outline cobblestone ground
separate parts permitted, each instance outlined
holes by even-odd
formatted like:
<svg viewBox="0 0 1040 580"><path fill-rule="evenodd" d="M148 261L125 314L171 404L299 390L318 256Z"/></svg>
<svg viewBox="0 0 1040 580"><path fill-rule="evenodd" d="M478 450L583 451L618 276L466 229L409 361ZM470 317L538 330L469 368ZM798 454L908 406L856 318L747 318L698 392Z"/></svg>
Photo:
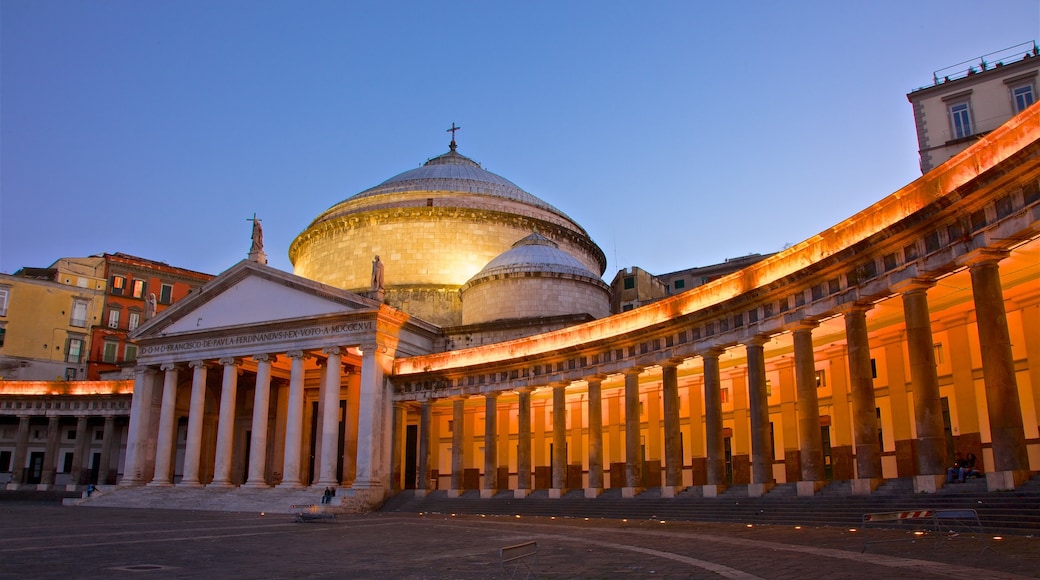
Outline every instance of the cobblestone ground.
<svg viewBox="0 0 1040 580"><path fill-rule="evenodd" d="M1031 536L915 535L907 531L861 530L673 522L427 515L375 514L311 523L294 523L287 514L254 514L93 508L0 502L0 578L139 578L143 580L175 578L353 578L480 579L510 577L500 563L499 548L526 542L537 542L537 556L527 560L540 578L879 578L1040 578L1040 538Z"/></svg>

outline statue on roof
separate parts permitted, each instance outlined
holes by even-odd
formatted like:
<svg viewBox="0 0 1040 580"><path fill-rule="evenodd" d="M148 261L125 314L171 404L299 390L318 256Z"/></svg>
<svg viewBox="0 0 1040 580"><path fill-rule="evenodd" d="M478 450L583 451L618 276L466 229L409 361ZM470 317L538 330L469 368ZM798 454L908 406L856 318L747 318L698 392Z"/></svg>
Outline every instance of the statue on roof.
<svg viewBox="0 0 1040 580"><path fill-rule="evenodd" d="M252 224L252 244L249 252L263 252L263 234L261 222L254 213L253 217L251 218Z"/></svg>
<svg viewBox="0 0 1040 580"><path fill-rule="evenodd" d="M372 263L371 284L371 291L376 292L383 290L383 285L384 267L378 255L376 255Z"/></svg>

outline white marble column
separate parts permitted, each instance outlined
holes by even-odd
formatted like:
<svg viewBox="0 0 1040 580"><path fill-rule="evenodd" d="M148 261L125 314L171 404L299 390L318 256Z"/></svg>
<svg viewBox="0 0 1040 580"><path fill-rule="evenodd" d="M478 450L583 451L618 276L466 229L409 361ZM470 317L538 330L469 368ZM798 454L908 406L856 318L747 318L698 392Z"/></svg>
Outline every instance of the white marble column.
<svg viewBox="0 0 1040 580"><path fill-rule="evenodd" d="M7 490L17 490L22 483L23 485L25 478L25 471L27 456L30 422L31 418L27 415L19 415L19 422L15 437L15 447L12 460L11 470L12 472L7 485Z"/></svg>
<svg viewBox="0 0 1040 580"><path fill-rule="evenodd" d="M339 445L339 401L342 365L341 361L342 356L340 347L330 347L321 350L327 357L324 378L319 395L322 400L321 417L319 435L321 440L319 462L317 471L318 478L314 485L323 487L338 486L339 482L336 474L337 460Z"/></svg>
<svg viewBox="0 0 1040 580"><path fill-rule="evenodd" d="M88 483L89 469L85 469L85 459L88 454L90 446L90 440L88 430L88 416L77 417L76 436L73 457L70 473L72 477L71 483L67 486L67 490L75 490L78 485Z"/></svg>
<svg viewBox="0 0 1040 580"><path fill-rule="evenodd" d="M283 465L283 480L277 487L302 487L301 477L301 459L305 366L305 354L301 351L291 351L286 354L291 359L291 371L287 405L287 411L285 433L285 445Z"/></svg>
<svg viewBox="0 0 1040 580"><path fill-rule="evenodd" d="M269 406L271 390L271 372L272 356L265 354L254 356L257 366L257 370L252 419L249 465L249 472L244 487L269 487L266 480Z"/></svg>
<svg viewBox="0 0 1040 580"><path fill-rule="evenodd" d="M221 358L220 363L223 367L222 385L217 430L217 442L215 459L214 478L210 485L214 487L232 487L231 475L238 374L239 370L237 358Z"/></svg>
<svg viewBox="0 0 1040 580"><path fill-rule="evenodd" d="M59 426L60 416L48 416L47 441L44 456L41 482L38 486L38 490L50 489L54 484L56 473L59 437L60 431Z"/></svg>
<svg viewBox="0 0 1040 580"><path fill-rule="evenodd" d="M173 448L176 432L176 415L175 417L178 377L179 371L177 366L173 364L164 364L161 368L164 373L164 378L158 435L154 476L149 486L172 486L172 472Z"/></svg>
<svg viewBox="0 0 1040 580"><path fill-rule="evenodd" d="M119 484L128 486L142 485L151 480L151 473L147 473L148 449L150 444L151 416L155 370L147 367L137 367L135 371L134 388L132 397L124 465L124 473Z"/></svg>
<svg viewBox="0 0 1040 580"><path fill-rule="evenodd" d="M393 360L384 347L369 343L362 346L362 363L359 402L358 448L357 473L351 489L358 490L365 490L366 501L377 502L382 500L389 491L389 472L390 406L386 404L388 396L387 391L386 377L390 372Z"/></svg>
<svg viewBox="0 0 1040 580"><path fill-rule="evenodd" d="M205 404L207 373L208 366L201 360L189 362L189 367L193 368L193 374L186 439L186 444L183 473L183 477L178 485L192 487L200 486L199 472L201 455L203 428L205 416Z"/></svg>
<svg viewBox="0 0 1040 580"><path fill-rule="evenodd" d="M102 446L100 456L100 462L97 481L98 485L107 485L112 471L111 465L113 452L117 444L115 426L115 417L110 415L104 417L104 425L102 435Z"/></svg>

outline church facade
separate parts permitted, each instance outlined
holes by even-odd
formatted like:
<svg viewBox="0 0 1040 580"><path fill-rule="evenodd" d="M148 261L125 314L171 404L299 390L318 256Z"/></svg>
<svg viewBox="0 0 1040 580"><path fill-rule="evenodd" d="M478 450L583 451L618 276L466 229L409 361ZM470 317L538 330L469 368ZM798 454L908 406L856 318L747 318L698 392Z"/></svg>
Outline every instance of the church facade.
<svg viewBox="0 0 1040 580"><path fill-rule="evenodd" d="M729 275L630 311L611 315L603 254L576 221L458 153L453 140L450 152L335 205L307 227L290 247L294 275L251 259L239 263L134 332L138 349L122 485L340 489L349 509L368 510L398 491L527 495L545 489L552 498L580 488L589 498L616 487L627 497L658 486L666 497L696 485L709 497L729 485L744 485L757 496L779 483L797 483L798 493L809 496L831 481L851 481L852 492L869 494L886 478L911 477L922 492L942 486L954 453L976 453L991 490L1013 489L1040 466L1040 110L1034 106L916 181L822 233Z"/></svg>

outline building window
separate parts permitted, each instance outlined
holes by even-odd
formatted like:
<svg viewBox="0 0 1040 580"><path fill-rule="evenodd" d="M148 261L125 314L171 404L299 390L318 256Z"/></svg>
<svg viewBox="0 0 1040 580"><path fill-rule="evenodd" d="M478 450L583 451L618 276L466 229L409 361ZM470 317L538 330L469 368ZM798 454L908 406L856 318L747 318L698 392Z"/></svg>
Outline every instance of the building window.
<svg viewBox="0 0 1040 580"><path fill-rule="evenodd" d="M142 299L145 297L146 287L146 283L144 280L134 279L132 287L132 296L135 298Z"/></svg>
<svg viewBox="0 0 1040 580"><path fill-rule="evenodd" d="M634 277L625 277L623 280L623 289L635 289L635 281Z"/></svg>
<svg viewBox="0 0 1040 580"><path fill-rule="evenodd" d="M119 328L120 311L114 309L109 311L108 327L113 328Z"/></svg>
<svg viewBox="0 0 1040 580"><path fill-rule="evenodd" d="M77 370L73 367L67 367L65 371L65 381L72 381L76 380L77 376Z"/></svg>
<svg viewBox="0 0 1040 580"><path fill-rule="evenodd" d="M936 364L938 365L943 364L943 347L942 343L933 344L934 355Z"/></svg>
<svg viewBox="0 0 1040 580"><path fill-rule="evenodd" d="M85 328L87 325L87 301L80 299L73 299L72 312L70 320L70 326Z"/></svg>
<svg viewBox="0 0 1040 580"><path fill-rule="evenodd" d="M69 440L75 440L76 438L76 430L74 429L68 429L66 433L66 439Z"/></svg>
<svg viewBox="0 0 1040 580"><path fill-rule="evenodd" d="M102 360L107 363L116 363L116 355L118 347L118 343L113 341L105 341Z"/></svg>
<svg viewBox="0 0 1040 580"><path fill-rule="evenodd" d="M119 275L114 275L112 278L110 292L113 295L121 296L125 293L126 285L126 277Z"/></svg>
<svg viewBox="0 0 1040 580"><path fill-rule="evenodd" d="M766 389L766 393L767 397L773 396L772 395L772 388L771 381L772 380L768 379L765 381Z"/></svg>
<svg viewBox="0 0 1040 580"><path fill-rule="evenodd" d="M631 304L624 304L622 308L622 312L626 312L631 310L633 309L633 305Z"/></svg>
<svg viewBox="0 0 1040 580"><path fill-rule="evenodd" d="M135 361L137 356L137 346L132 344L126 344L124 352L124 361L129 362Z"/></svg>
<svg viewBox="0 0 1040 580"><path fill-rule="evenodd" d="M959 139L971 136L972 134L971 118L968 101L951 105L949 108L954 139Z"/></svg>
<svg viewBox="0 0 1040 580"><path fill-rule="evenodd" d="M140 312L130 312L128 320L128 330L133 331L139 326L140 322Z"/></svg>
<svg viewBox="0 0 1040 580"><path fill-rule="evenodd" d="M1033 86L1032 84L1028 84L1011 89L1014 102L1015 112L1018 113L1029 107L1035 100Z"/></svg>
<svg viewBox="0 0 1040 580"><path fill-rule="evenodd" d="M4 346L4 342L6 331L6 329L4 324L0 324L0 347Z"/></svg>
<svg viewBox="0 0 1040 580"><path fill-rule="evenodd" d="M816 380L816 384L817 388L820 388L826 386L825 370L817 370L815 373Z"/></svg>
<svg viewBox="0 0 1040 580"><path fill-rule="evenodd" d="M84 343L83 339L77 338L68 338L66 346L66 362L73 363L80 363L81 361L83 347Z"/></svg>
<svg viewBox="0 0 1040 580"><path fill-rule="evenodd" d="M721 403L726 405L729 401L729 390L728 388L724 388L720 390L720 395Z"/></svg>
<svg viewBox="0 0 1040 580"><path fill-rule="evenodd" d="M66 452L64 455L62 468L61 473L70 473L72 469L73 457L73 452Z"/></svg>
<svg viewBox="0 0 1040 580"><path fill-rule="evenodd" d="M871 370L871 374L873 379L876 379L878 376L877 368L876 359L872 358L870 360Z"/></svg>
<svg viewBox="0 0 1040 580"><path fill-rule="evenodd" d="M159 298L159 302L163 304L168 304L172 303L173 285L163 284L162 283Z"/></svg>
<svg viewBox="0 0 1040 580"><path fill-rule="evenodd" d="M7 472L11 471L12 451L0 451L0 472Z"/></svg>
<svg viewBox="0 0 1040 580"><path fill-rule="evenodd" d="M7 312L9 296L9 288L0 287L0 316L6 316Z"/></svg>
<svg viewBox="0 0 1040 580"><path fill-rule="evenodd" d="M685 288L685 280L679 279L674 281L674 288L677 290Z"/></svg>
<svg viewBox="0 0 1040 580"><path fill-rule="evenodd" d="M448 434L453 432L454 422L453 420L448 420L447 425L447 430Z"/></svg>

